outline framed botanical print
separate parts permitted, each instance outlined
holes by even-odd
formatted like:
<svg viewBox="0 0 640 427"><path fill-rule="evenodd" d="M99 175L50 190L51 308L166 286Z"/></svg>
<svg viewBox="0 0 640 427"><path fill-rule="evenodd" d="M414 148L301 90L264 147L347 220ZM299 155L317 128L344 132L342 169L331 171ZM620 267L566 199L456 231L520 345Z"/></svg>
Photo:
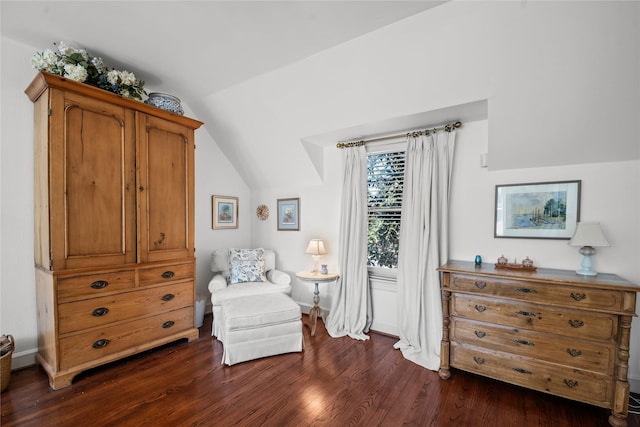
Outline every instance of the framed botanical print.
<svg viewBox="0 0 640 427"><path fill-rule="evenodd" d="M288 198L286 199L277 199L277 229L280 231L300 231L300 198Z"/></svg>
<svg viewBox="0 0 640 427"><path fill-rule="evenodd" d="M238 197L224 196L217 196L215 194L212 198L212 229L234 229L238 228Z"/></svg>

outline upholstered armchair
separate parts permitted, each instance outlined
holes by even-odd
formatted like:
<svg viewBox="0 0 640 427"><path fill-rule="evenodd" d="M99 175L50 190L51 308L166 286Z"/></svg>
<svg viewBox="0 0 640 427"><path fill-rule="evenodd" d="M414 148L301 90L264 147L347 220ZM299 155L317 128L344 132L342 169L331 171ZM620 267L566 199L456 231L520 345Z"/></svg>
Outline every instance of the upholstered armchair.
<svg viewBox="0 0 640 427"><path fill-rule="evenodd" d="M273 250L259 248L250 250L228 249L218 249L213 251L211 258L211 270L214 274L208 286L211 296L213 319L212 336L217 336L216 329L216 317L220 315L220 303L225 300L238 297L279 292L289 295L291 293L290 276L283 272L275 269L276 261L276 254Z"/></svg>

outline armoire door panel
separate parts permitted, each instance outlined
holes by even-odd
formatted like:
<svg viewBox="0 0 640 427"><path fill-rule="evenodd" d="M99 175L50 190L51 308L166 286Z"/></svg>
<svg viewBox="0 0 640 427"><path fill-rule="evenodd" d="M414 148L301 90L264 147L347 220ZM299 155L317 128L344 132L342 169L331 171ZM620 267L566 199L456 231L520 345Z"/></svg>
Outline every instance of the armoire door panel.
<svg viewBox="0 0 640 427"><path fill-rule="evenodd" d="M61 268L76 268L119 264L135 262L135 222L133 206L135 206L135 134L130 126L125 126L125 122L134 120L131 112L122 108L67 93L63 115L64 134L62 164L58 165L63 171L62 189L51 189L63 202L61 214L64 218L62 230L52 230L52 233L63 233L63 238L52 239L59 245L53 249L54 265ZM61 257L63 262L57 262Z"/></svg>
<svg viewBox="0 0 640 427"><path fill-rule="evenodd" d="M139 218L142 228L147 230L140 243L141 261L148 262L189 257L193 257L193 243L190 237L193 226L193 200L189 197L192 193L193 145L192 130L154 117L140 114L138 118L140 172L139 202L140 209Z"/></svg>

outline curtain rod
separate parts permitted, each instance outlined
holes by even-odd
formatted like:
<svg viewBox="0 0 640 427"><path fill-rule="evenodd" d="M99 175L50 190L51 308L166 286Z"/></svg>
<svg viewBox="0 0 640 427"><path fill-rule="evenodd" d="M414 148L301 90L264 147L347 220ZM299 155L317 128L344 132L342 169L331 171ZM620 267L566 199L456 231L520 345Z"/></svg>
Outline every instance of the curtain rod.
<svg viewBox="0 0 640 427"><path fill-rule="evenodd" d="M345 148L358 146L365 145L366 143L384 140L397 138L403 136L418 136L424 133L424 134L428 135L432 132L436 132L442 130L449 132L453 130L462 126L462 122L458 121L457 122L444 125L440 127L430 128L432 129L426 129L422 131L415 131L406 133L374 138L359 140L360 141L340 142L336 144L336 148Z"/></svg>

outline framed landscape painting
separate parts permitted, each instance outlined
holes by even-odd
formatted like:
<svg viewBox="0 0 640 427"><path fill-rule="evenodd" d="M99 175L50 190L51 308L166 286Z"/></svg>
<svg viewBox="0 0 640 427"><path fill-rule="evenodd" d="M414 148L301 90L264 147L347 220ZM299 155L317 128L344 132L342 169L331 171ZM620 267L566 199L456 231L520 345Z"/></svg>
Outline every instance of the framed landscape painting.
<svg viewBox="0 0 640 427"><path fill-rule="evenodd" d="M212 229L233 229L238 228L238 197L222 196L213 195L212 198Z"/></svg>
<svg viewBox="0 0 640 427"><path fill-rule="evenodd" d="M500 238L570 239L574 234L580 215L580 202L581 180L571 181L548 182L519 184L497 185L495 193L495 227L494 236Z"/></svg>

